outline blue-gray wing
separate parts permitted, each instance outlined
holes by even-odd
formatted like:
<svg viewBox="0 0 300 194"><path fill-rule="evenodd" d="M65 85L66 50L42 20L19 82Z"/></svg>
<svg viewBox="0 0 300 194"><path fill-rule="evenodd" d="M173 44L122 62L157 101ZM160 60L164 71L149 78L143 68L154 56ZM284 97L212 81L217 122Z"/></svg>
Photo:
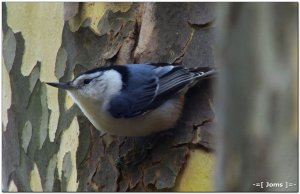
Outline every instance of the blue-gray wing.
<svg viewBox="0 0 300 194"><path fill-rule="evenodd" d="M192 70L187 69L179 65L175 66L171 65L163 66L155 66L150 64L144 65L127 65L130 74L127 84L123 88L121 92L111 100L110 104L108 109L112 116L116 118L123 118L134 117L140 115L156 108L165 102L169 99L175 96L180 93L184 92L190 85L194 79L205 77L209 69L202 71L198 69Z"/></svg>

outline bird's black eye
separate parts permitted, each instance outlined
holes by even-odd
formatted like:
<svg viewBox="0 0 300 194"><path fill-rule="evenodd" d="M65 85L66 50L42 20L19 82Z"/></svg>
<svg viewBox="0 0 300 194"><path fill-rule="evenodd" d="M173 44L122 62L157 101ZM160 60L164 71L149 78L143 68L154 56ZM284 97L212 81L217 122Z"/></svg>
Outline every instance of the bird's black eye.
<svg viewBox="0 0 300 194"><path fill-rule="evenodd" d="M86 79L83 81L84 85L89 84L91 81L91 79Z"/></svg>

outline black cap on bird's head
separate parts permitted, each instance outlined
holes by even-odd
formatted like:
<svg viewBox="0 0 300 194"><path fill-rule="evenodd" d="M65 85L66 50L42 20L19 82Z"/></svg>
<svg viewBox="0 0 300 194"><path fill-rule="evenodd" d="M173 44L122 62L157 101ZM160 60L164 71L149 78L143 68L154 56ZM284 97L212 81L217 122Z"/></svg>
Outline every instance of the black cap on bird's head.
<svg viewBox="0 0 300 194"><path fill-rule="evenodd" d="M97 80L96 82L103 85L103 83L106 80L97 79L103 75L103 73L110 70L114 70L118 72L121 76L122 81L124 84L127 83L128 79L128 71L127 67L120 65L114 65L110 66L106 66L100 67L86 71L86 72L81 73L75 77L72 81L66 82L46 82L46 84L47 84L54 87L63 89L68 90L79 90L92 84L89 83L93 83L93 80ZM97 86L93 85L95 86L90 86L97 88Z"/></svg>

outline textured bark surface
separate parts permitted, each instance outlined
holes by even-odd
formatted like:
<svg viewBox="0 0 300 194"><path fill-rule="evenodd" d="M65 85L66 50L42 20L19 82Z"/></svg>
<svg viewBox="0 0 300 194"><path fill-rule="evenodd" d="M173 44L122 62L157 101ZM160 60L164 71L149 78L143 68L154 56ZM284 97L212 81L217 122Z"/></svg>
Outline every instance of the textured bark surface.
<svg viewBox="0 0 300 194"><path fill-rule="evenodd" d="M186 103L182 117L175 128L163 133L140 138L101 136L70 99L65 92L45 85L44 81L67 81L83 71L102 65L152 62L157 63L168 63L179 62L188 67L205 66L214 66L213 54L214 30L214 4L200 3L80 3L32 4L28 6L21 3L5 3L3 7L3 53L5 85L4 98L6 105L3 113L8 122L3 121L3 190L17 191L162 191L172 189L175 185L179 175L183 171L191 149L201 149L207 152L213 149L212 132L214 125L214 115L212 99L211 83L206 81L196 86L186 95ZM50 32L55 27L55 34L41 34L41 27L37 28L39 24L43 24L43 32ZM36 25L26 25L26 18ZM51 20L46 20L51 16L58 16ZM211 177L210 172L202 177ZM52 52L57 55L52 58ZM208 164L212 161L208 158Z"/></svg>
<svg viewBox="0 0 300 194"><path fill-rule="evenodd" d="M241 3L237 4L221 4L219 8L219 19L218 31L220 35L218 41L218 61L222 62L220 69L218 89L217 112L218 118L217 159L216 189L220 191L274 191L278 192L289 191L298 191L298 173L297 126L298 122L297 107L297 64L298 60L297 51L297 17L298 7L297 3Z"/></svg>

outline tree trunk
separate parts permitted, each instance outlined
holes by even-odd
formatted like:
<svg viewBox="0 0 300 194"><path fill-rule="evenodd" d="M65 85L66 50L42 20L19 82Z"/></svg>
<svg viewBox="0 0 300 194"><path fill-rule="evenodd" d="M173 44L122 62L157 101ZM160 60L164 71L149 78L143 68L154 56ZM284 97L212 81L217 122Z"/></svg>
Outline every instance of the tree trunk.
<svg viewBox="0 0 300 194"><path fill-rule="evenodd" d="M297 3L225 3L219 5L218 28L219 37L217 53L219 74L217 100L216 105L218 109L217 114L218 122L216 186L216 191L298 191L297 169L298 159L297 144L297 50L297 7Z"/></svg>
<svg viewBox="0 0 300 194"><path fill-rule="evenodd" d="M134 63L183 63L186 67L207 66L214 66L213 48L214 12L214 4L202 3L32 3L3 3L3 83L3 169L3 191L163 191L167 190L186 191L208 191L212 189L211 184L213 158L210 152L213 148L212 137L214 114L212 107L211 83L206 81L197 86L188 93L182 117L176 127L167 132L151 136L138 138L102 136L90 123L66 94L66 92L46 85L45 81L67 81L85 70L104 65Z"/></svg>

